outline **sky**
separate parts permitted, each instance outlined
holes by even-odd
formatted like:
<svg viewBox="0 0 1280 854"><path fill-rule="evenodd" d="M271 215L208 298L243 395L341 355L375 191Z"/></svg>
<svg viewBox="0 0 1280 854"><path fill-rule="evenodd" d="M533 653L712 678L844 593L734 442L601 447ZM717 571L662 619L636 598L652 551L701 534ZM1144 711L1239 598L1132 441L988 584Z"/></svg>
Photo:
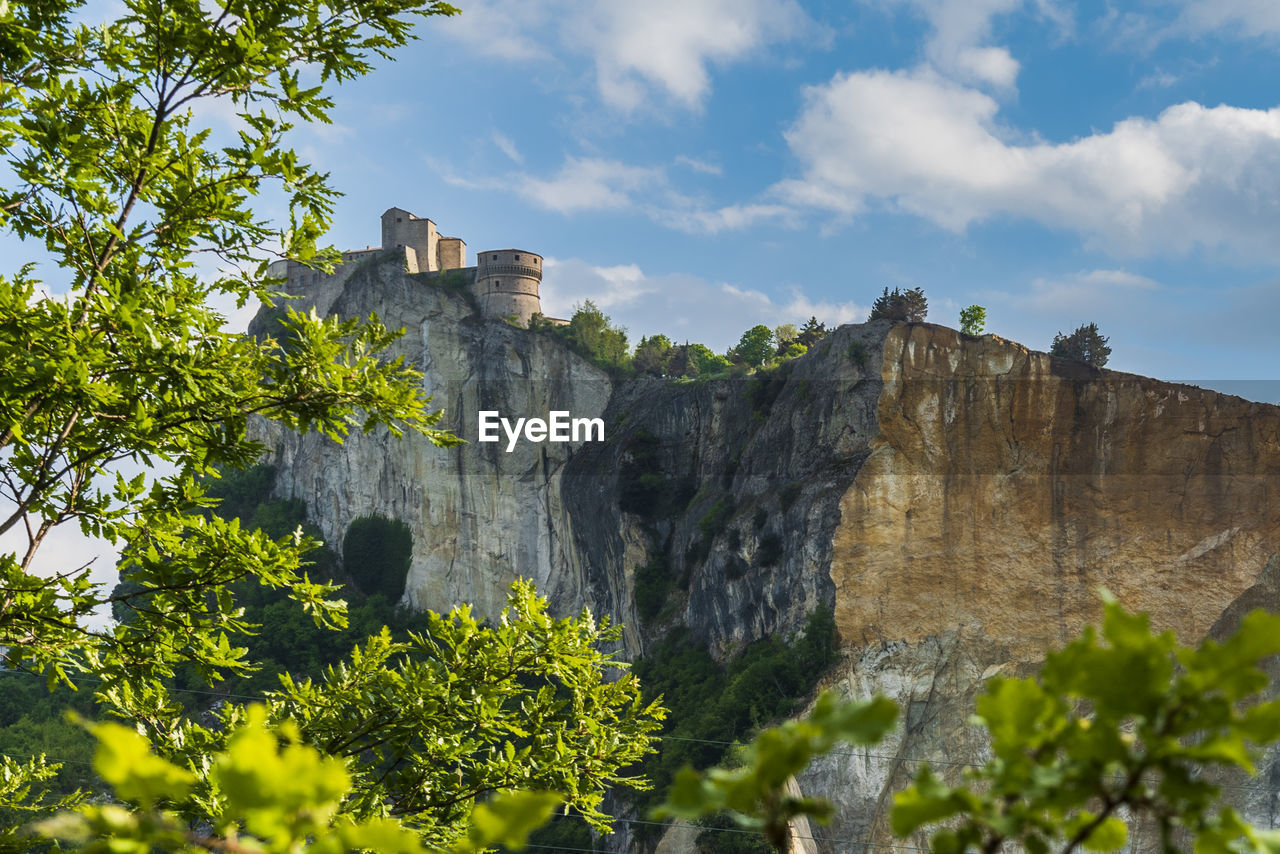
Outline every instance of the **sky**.
<svg viewBox="0 0 1280 854"><path fill-rule="evenodd" d="M883 288L922 286L929 298L929 320L955 327L964 305L985 305L988 331L1046 351L1055 335L1094 321L1111 342L1111 368L1199 384L1270 402L1280 401L1280 238L1280 6L1256 0L1153 0L1122 5L1047 0L718 0L460 0L461 16L423 20L415 41L370 76L337 89L334 124L300 129L297 146L344 194L329 238L342 249L378 244L380 212L394 205L434 220L443 234L464 238L469 251L513 247L545 255L544 312L564 317L587 298L628 329L632 343L657 332L724 351L755 323L859 322Z"/></svg>

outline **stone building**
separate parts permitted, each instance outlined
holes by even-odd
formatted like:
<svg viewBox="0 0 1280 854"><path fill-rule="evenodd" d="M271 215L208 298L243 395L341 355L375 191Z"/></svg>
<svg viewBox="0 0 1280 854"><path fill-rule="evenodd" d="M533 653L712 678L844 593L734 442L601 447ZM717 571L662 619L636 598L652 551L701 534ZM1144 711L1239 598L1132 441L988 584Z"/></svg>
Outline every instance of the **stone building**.
<svg viewBox="0 0 1280 854"><path fill-rule="evenodd" d="M483 317L496 320L512 320L526 327L535 314L541 314L540 293L543 259L540 255L519 249L487 250L478 254L476 266L466 266L466 243L460 238L440 235L434 222L393 206L381 215L381 246L342 252L342 261L332 273L324 274L292 261L280 261L271 266L270 275L285 279L285 291L290 294L307 297L322 314L340 293L346 280L362 261L384 252L394 252L403 256L406 271L412 274L437 274L454 271L465 278ZM567 322L554 318L547 318L556 324Z"/></svg>

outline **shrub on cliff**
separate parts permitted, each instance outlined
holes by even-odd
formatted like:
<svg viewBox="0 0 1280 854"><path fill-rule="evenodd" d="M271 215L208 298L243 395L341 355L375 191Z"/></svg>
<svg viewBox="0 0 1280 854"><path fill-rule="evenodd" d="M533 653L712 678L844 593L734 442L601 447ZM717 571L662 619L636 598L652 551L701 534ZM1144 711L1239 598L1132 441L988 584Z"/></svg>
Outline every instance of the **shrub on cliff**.
<svg viewBox="0 0 1280 854"><path fill-rule="evenodd" d="M881 296L875 298L867 320L886 319L895 321L922 322L927 317L927 299L922 289L917 287L902 291L895 287L891 293L886 286Z"/></svg>
<svg viewBox="0 0 1280 854"><path fill-rule="evenodd" d="M403 595L411 561L413 541L411 529L404 522L374 514L353 519L344 537L342 547L344 569L365 594L382 594L391 602L397 602Z"/></svg>
<svg viewBox="0 0 1280 854"><path fill-rule="evenodd" d="M1108 345L1108 338L1100 334L1096 323L1090 323L1081 326L1068 336L1058 333L1055 337L1050 349L1051 356L1085 363L1098 368L1105 367L1112 349Z"/></svg>

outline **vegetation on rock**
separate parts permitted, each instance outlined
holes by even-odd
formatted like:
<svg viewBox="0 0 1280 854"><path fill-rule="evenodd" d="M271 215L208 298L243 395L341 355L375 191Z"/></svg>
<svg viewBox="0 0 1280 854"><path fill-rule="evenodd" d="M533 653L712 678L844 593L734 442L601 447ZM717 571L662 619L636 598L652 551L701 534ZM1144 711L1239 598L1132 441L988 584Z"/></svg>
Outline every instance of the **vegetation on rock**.
<svg viewBox="0 0 1280 854"><path fill-rule="evenodd" d="M916 287L903 291L895 287L891 293L886 286L881 296L875 298L867 320L887 319L893 321L923 322L927 315L927 299L922 288Z"/></svg>
<svg viewBox="0 0 1280 854"><path fill-rule="evenodd" d="M926 765L917 772L915 783L896 795L890 823L898 839L929 828L929 850L941 854L1022 850L1036 852L1117 851L1133 843L1133 830L1144 824L1164 851L1178 851L1193 843L1196 852L1280 851L1280 831L1252 829L1233 808L1219 804L1220 787L1206 771L1237 768L1253 773L1257 747L1280 741L1280 700L1265 696L1268 679L1262 663L1280 653L1280 616L1256 612L1243 619L1237 632L1221 644L1209 639L1195 648L1179 645L1171 632L1152 633L1149 620L1108 600L1100 633L1091 627L1065 648L1049 654L1039 676L1019 679L992 677L978 701L976 719L988 732L993 756L984 764L964 772L958 784L949 784ZM789 850L787 821L801 814L823 822L832 816L829 802L785 796L785 782L839 742L875 744L888 732L896 710L883 699L843 705L826 694L806 719L763 732L752 745L742 767L680 772L662 813L691 819L731 809L743 827L760 829L777 850Z"/></svg>
<svg viewBox="0 0 1280 854"><path fill-rule="evenodd" d="M1106 366L1111 351L1107 337L1100 334L1096 323L1089 323L1079 327L1069 335L1057 334L1050 348L1050 356L1081 362L1099 368Z"/></svg>

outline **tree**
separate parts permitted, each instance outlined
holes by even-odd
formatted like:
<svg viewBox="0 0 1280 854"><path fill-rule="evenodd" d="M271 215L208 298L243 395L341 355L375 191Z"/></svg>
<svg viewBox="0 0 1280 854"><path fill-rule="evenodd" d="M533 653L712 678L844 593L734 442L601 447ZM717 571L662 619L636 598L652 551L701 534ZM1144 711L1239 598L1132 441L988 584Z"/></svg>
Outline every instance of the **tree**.
<svg viewBox="0 0 1280 854"><path fill-rule="evenodd" d="M825 336L827 332L825 323L817 321L816 316L811 316L800 331L797 337L798 342L806 347L811 347Z"/></svg>
<svg viewBox="0 0 1280 854"><path fill-rule="evenodd" d="M922 289L918 287L902 291L895 287L891 293L886 286L881 296L874 301L868 320L885 319L893 321L921 322L927 317L927 299Z"/></svg>
<svg viewBox="0 0 1280 854"><path fill-rule="evenodd" d="M986 317L986 309L979 305L971 305L961 310L960 315L961 333L976 336L983 334Z"/></svg>
<svg viewBox="0 0 1280 854"><path fill-rule="evenodd" d="M667 336L660 334L649 337L643 337L637 346L633 358L633 364L637 372L661 377L667 373L667 364L671 355L672 345Z"/></svg>
<svg viewBox="0 0 1280 854"><path fill-rule="evenodd" d="M570 344L586 357L607 368L616 370L627 366L628 352L626 329L613 325L610 319L590 300L586 300L576 307L567 329L567 337Z"/></svg>
<svg viewBox="0 0 1280 854"><path fill-rule="evenodd" d="M1059 332L1055 337L1050 350L1050 356L1082 362L1097 368L1105 367L1112 349L1108 345L1108 338L1100 334L1096 323L1090 323L1079 327L1068 337Z"/></svg>
<svg viewBox="0 0 1280 854"><path fill-rule="evenodd" d="M403 595L411 562L413 537L410 528L402 521L375 514L356 518L349 526L342 543L344 569L362 591L371 594L380 593L391 603L398 602Z"/></svg>
<svg viewBox="0 0 1280 854"><path fill-rule="evenodd" d="M703 344L694 342L686 345L689 358L697 367L698 375L707 375L719 373L728 370L731 366L730 361L724 357L717 354Z"/></svg>
<svg viewBox="0 0 1280 854"><path fill-rule="evenodd" d="M756 368L763 366L773 356L773 332L766 326L759 324L744 332L733 352L740 363Z"/></svg>
<svg viewBox="0 0 1280 854"><path fill-rule="evenodd" d="M1049 654L1038 677L990 679L977 703L977 720L989 733L992 758L965 774L961 785L948 785L926 765L919 770L914 784L896 795L890 821L895 835L903 839L923 828L933 828L929 850L943 854L1019 850L1043 852L1112 851L1129 845L1130 829L1146 821L1167 851L1184 850L1176 834L1191 836L1196 851L1280 851L1280 831L1249 828L1234 809L1218 804L1221 789L1206 772L1238 768L1253 773L1254 747L1280 741L1280 700L1261 696L1269 681L1261 664L1280 652L1280 617L1256 611L1243 619L1237 632L1221 644L1209 639L1194 648L1179 645L1171 632L1152 634L1149 619L1107 601L1100 635L1091 627L1064 649ZM787 850L787 821L800 814L823 820L832 809L826 802L783 796L785 782L841 739L858 744L876 743L893 721L893 706L882 699L842 705L824 695L808 718L762 733L748 751L744 768L681 772L663 809L669 815L693 818L727 808L736 812L743 825L762 829L779 850Z"/></svg>
<svg viewBox="0 0 1280 854"><path fill-rule="evenodd" d="M316 543L296 530L277 538L202 511L211 504L201 478L251 464L263 449L245 437L252 416L340 441L351 430L417 431L439 446L454 443L418 390L421 375L384 353L398 336L374 318L355 322L283 310L278 333L250 337L229 333L208 301L218 295L276 305L267 251L330 270L338 253L318 248L336 193L286 145L291 122L328 121L331 85L369 72L373 60L408 42L413 17L456 12L440 0L254 0L124 0L121 16L98 29L73 23L82 13L75 0L0 3L0 145L9 156L0 191L0 228L37 247L29 257L57 266L60 279L46 288L33 262L0 274L0 530L25 533L20 549L0 556L0 662L69 683L90 671L103 705L149 735L152 750L168 760L207 770L232 730L208 731L166 692L179 667L209 683L253 668L234 640L249 631L234 592L243 582L288 591L319 625L342 626L346 611L333 586L309 579L300 561ZM344 727L308 744L330 756L396 720L434 665L414 661L414 650L394 650L367 674L385 693L350 696ZM119 546L124 584L113 594L90 580L87 564L62 567L54 576L36 574L32 564L51 530L67 523ZM52 766L0 757L0 806L31 806ZM527 716L574 714L575 729L628 714L607 703L586 708L560 706L556 686L525 698ZM333 694L299 685L278 703L306 735ZM470 744L455 715L435 719L445 730L415 729L400 764L421 764L426 743ZM212 102L236 112L243 127L230 145L215 147L195 108ZM587 679L574 663L531 650L526 660L548 678ZM275 191L289 214L282 229L252 211L250 198ZM531 608L525 631L592 634L594 623L567 629ZM606 765L644 745L643 733L623 726L622 751L596 746ZM339 686L377 656L366 646L328 684ZM602 776L557 783L588 803ZM209 281L196 276L193 260L201 255L218 260L223 270ZM106 607L130 618L105 629L84 618ZM573 654L592 674L617 665L579 650ZM362 797L378 797L376 778L366 775ZM381 718L359 699L378 696ZM143 469L136 477L120 474L121 465ZM207 798L208 816L221 807Z"/></svg>

